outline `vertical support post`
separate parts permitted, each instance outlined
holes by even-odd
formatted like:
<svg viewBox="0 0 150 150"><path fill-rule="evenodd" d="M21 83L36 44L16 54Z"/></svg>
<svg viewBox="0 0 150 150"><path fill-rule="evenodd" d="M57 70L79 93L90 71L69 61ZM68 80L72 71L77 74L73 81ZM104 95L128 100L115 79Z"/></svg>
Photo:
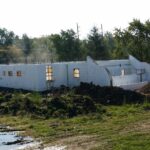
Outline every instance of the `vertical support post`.
<svg viewBox="0 0 150 150"><path fill-rule="evenodd" d="M69 88L69 73L68 64L66 64L66 68L67 76L67 85Z"/></svg>

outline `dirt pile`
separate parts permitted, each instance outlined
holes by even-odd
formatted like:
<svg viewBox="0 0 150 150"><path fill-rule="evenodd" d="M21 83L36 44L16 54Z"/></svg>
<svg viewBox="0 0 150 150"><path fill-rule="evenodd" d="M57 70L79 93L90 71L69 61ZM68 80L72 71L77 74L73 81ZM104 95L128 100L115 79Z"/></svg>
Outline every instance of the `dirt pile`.
<svg viewBox="0 0 150 150"><path fill-rule="evenodd" d="M129 104L134 103L142 103L144 100L145 96L142 94L134 91L126 90L123 89L118 87L113 87L105 86L107 87L102 87L98 85L94 85L93 83L85 83L81 82L80 86L74 88L74 93L77 95L86 95L90 97L91 97L91 99L97 103L103 104L106 105L121 105L125 103Z"/></svg>
<svg viewBox="0 0 150 150"><path fill-rule="evenodd" d="M147 95L150 95L150 83L148 83L148 84L141 88L139 91L140 92Z"/></svg>

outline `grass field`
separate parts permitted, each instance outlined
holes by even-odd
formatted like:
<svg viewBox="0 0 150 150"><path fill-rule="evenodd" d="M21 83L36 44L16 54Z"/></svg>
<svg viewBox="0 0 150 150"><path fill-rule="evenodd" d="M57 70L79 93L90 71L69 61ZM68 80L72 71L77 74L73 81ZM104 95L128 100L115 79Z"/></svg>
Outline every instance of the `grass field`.
<svg viewBox="0 0 150 150"><path fill-rule="evenodd" d="M135 104L129 105L125 104L121 106L105 106L106 111L103 115L95 114L84 115L75 117L68 119L63 118L63 119L59 118L55 119L53 118L47 119L37 118L25 116L21 117L22 116L16 116L18 117L8 115L2 116L1 115L0 124L4 124L4 123L19 129L23 129L26 131L25 134L30 135L34 137L44 141L45 144L49 144L54 145L56 144L67 145L67 149L72 150L132 150L150 150L150 103L145 103L143 104Z"/></svg>

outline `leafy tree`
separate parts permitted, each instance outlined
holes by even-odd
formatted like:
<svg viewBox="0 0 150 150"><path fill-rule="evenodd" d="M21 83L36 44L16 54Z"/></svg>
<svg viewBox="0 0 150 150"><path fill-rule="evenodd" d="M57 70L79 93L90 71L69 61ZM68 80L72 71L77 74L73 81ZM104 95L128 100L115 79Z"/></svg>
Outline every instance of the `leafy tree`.
<svg viewBox="0 0 150 150"><path fill-rule="evenodd" d="M87 43L88 43L87 39L82 39L84 40L80 40L80 56L81 60L85 60L88 55L88 50Z"/></svg>
<svg viewBox="0 0 150 150"><path fill-rule="evenodd" d="M103 39L103 35L99 33L99 32L98 28L94 26L91 31L89 35L88 36L87 44L88 52L88 56L89 54L92 58L97 59L104 59L108 57L106 49L104 43Z"/></svg>
<svg viewBox="0 0 150 150"><path fill-rule="evenodd" d="M12 52L10 48L12 47L15 37L14 33L11 31L7 31L7 29L3 28L4 29L0 29L0 63L9 63L11 59L12 53Z"/></svg>
<svg viewBox="0 0 150 150"><path fill-rule="evenodd" d="M15 37L14 33L11 31L10 32L8 31L4 28L2 29L0 29L0 48L5 48L13 44L13 41Z"/></svg>
<svg viewBox="0 0 150 150"><path fill-rule="evenodd" d="M58 55L58 59L61 61L62 61L79 60L80 58L80 43L78 38L77 37L76 33L71 29L70 30L64 31L62 30L59 36L59 34L52 35L51 39L52 39L53 42L56 49L56 51Z"/></svg>
<svg viewBox="0 0 150 150"><path fill-rule="evenodd" d="M114 35L115 45L114 50L113 50L111 55L114 60L114 58L117 59L124 58L128 57L128 51L126 46L127 40L126 42L126 38L124 38L124 33L121 29L117 29L116 27Z"/></svg>
<svg viewBox="0 0 150 150"><path fill-rule="evenodd" d="M111 32L107 32L105 33L103 39L104 37L104 44L108 53L108 57L111 58L113 58L113 55L112 55L115 48L115 44L116 44L112 33Z"/></svg>
<svg viewBox="0 0 150 150"><path fill-rule="evenodd" d="M56 52L55 52L56 50L53 43L51 39L51 36L43 36L45 37L35 38L33 40L33 49L31 55L34 59L34 60L39 61L50 61L52 62L56 60L57 58Z"/></svg>
<svg viewBox="0 0 150 150"><path fill-rule="evenodd" d="M135 19L130 23L128 28L123 30L119 29L116 29L115 32L115 39L117 43L117 45L116 43L117 49L121 49L118 51L122 51L124 55L128 53L133 55L142 61L146 61L150 62L150 21L148 20L144 23L143 23L139 20Z"/></svg>
<svg viewBox="0 0 150 150"><path fill-rule="evenodd" d="M27 56L31 53L32 47L32 40L25 34L23 34L22 39L22 46L24 54Z"/></svg>

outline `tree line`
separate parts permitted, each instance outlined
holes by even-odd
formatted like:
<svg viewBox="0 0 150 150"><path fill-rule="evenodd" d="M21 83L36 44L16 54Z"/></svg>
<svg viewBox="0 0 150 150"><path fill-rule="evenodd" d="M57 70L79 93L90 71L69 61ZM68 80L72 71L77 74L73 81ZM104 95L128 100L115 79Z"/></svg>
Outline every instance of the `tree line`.
<svg viewBox="0 0 150 150"><path fill-rule="evenodd" d="M91 29L89 33L85 39L80 39L77 33L73 29L69 29L65 31L63 30L58 34L53 34L45 36L38 38L30 38L27 34L23 34L22 37L15 35L15 33L4 28L2 30L0 27L0 63L34 62L45 62L49 61L53 62L58 61L72 61L85 60L86 56L90 56L94 59L101 60L110 59L114 59L127 58L129 54L130 54L142 61L150 62L150 21L148 20L143 23L137 19L133 19L133 21L129 23L128 27L125 29L115 28L113 33L109 32L103 33L95 26Z"/></svg>

